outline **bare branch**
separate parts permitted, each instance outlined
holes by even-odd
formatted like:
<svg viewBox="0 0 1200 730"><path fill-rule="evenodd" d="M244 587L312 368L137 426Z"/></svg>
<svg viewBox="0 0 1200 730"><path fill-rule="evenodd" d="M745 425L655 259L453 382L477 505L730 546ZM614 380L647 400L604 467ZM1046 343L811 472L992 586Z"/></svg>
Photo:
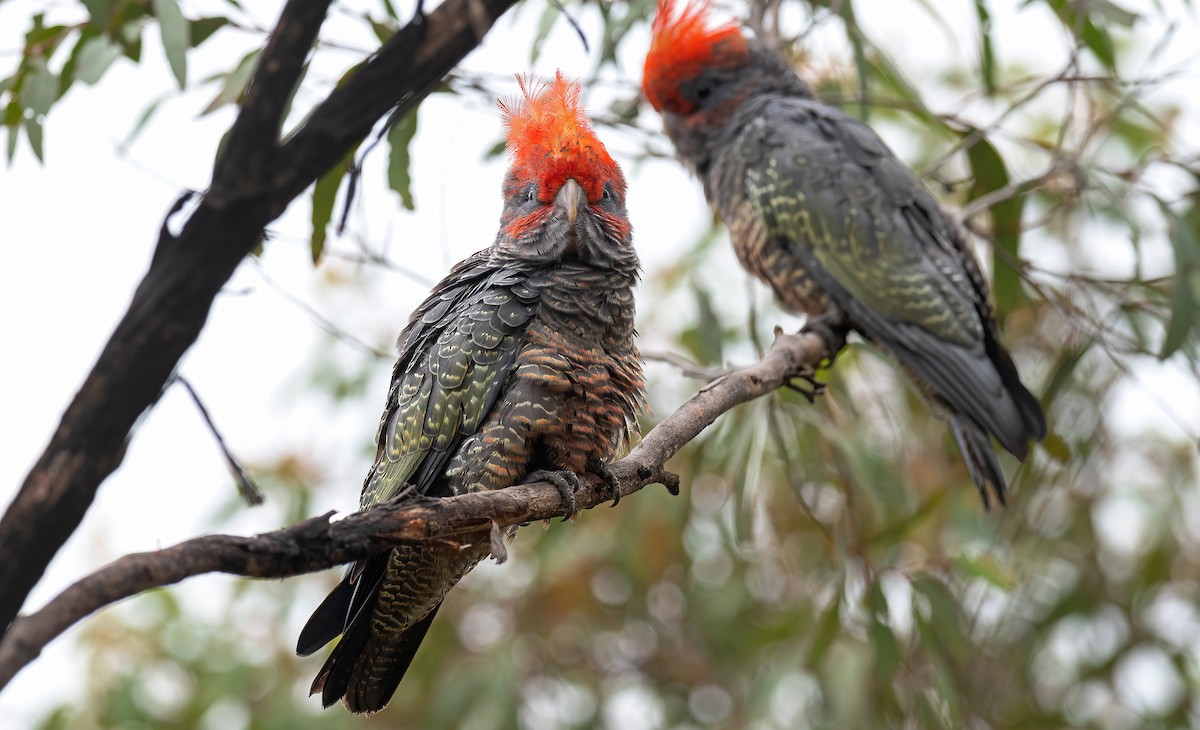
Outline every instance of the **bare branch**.
<svg viewBox="0 0 1200 730"><path fill-rule="evenodd" d="M641 350L642 357L646 361L660 362L674 366L686 377L707 382L712 382L731 371L718 368L708 368L694 362L683 355L667 350Z"/></svg>
<svg viewBox="0 0 1200 730"><path fill-rule="evenodd" d="M213 420L207 408L190 382L181 375L177 374L174 379L183 387L190 397L215 440L237 485L239 492L249 506L256 506L264 503L264 496L241 463L233 454L228 447L220 431Z"/></svg>
<svg viewBox="0 0 1200 730"><path fill-rule="evenodd" d="M210 192L202 197L176 236L164 224L152 262L128 309L0 523L0 555L21 557L0 562L0 632L6 629L55 554L80 523L102 481L120 464L134 424L143 412L154 405L182 355L197 339L215 297L240 262L260 241L265 227L303 190L345 156L388 111L411 109L475 46L492 24L516 0L447 0L433 12L400 30L311 113L302 127L280 143L281 116L327 12L330 0L289 0L261 56L238 117L215 164ZM179 213L190 193L167 216Z"/></svg>
<svg viewBox="0 0 1200 730"><path fill-rule="evenodd" d="M173 584L195 575L218 572L258 578L276 578L323 570L405 542L453 537L460 542L490 541L492 525L509 526L562 516L566 511L557 488L547 482L441 499L426 498L382 505L330 524L330 513L281 530L252 537L221 535L201 536L162 550L127 555L70 586L36 613L16 619L0 645L0 690L51 641L80 620L110 604L152 588ZM666 462L726 411L787 384L796 374L810 372L825 355L825 343L814 333L779 336L761 362L724 375L705 386L645 436L626 457L610 466L620 483L622 496L628 496L653 483L663 483L673 494L678 492L679 478L665 469ZM589 486L576 496L577 507L586 510L610 499L606 486L595 476L584 476Z"/></svg>

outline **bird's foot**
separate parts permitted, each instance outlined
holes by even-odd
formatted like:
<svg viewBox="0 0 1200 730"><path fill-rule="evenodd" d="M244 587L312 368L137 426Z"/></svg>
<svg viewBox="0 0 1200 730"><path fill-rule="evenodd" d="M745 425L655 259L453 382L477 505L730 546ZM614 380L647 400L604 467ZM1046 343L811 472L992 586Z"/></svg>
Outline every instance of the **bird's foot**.
<svg viewBox="0 0 1200 730"><path fill-rule="evenodd" d="M526 476L525 483L544 481L551 483L558 489L567 511L562 521L568 521L577 512L575 493L582 485L580 477L572 471L566 470L538 470Z"/></svg>
<svg viewBox="0 0 1200 730"><path fill-rule="evenodd" d="M793 372L789 373L782 386L787 388L799 394L808 400L810 404L815 402L816 397L822 394L826 388L826 384L817 380L815 369L807 365L801 365ZM775 326L775 338L782 337L784 333L781 327ZM806 386L801 385L795 381L802 381ZM806 330L801 330L802 335Z"/></svg>
<svg viewBox="0 0 1200 730"><path fill-rule="evenodd" d="M831 367L838 354L845 347L849 328L840 312L836 311L831 311L818 316L809 318L800 333L812 333L821 338L825 346L825 352L819 367Z"/></svg>
<svg viewBox="0 0 1200 730"><path fill-rule="evenodd" d="M605 499L611 498L612 502L609 508L617 506L621 498L621 485L619 480L612 470L598 458L594 457L588 459L586 468L588 472L597 475L603 480L605 492Z"/></svg>
<svg viewBox="0 0 1200 730"><path fill-rule="evenodd" d="M784 386L804 397L811 404L815 403L816 398L824 393L827 384L817 380L814 373L808 372L803 372L792 375L790 379L784 383ZM795 381L801 381L807 384L807 386L801 385Z"/></svg>

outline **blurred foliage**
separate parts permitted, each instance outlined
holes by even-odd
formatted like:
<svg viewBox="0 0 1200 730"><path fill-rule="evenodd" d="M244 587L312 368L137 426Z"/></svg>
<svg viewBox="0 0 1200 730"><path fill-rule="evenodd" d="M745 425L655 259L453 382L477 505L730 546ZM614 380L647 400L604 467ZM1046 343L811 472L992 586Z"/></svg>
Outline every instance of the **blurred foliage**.
<svg viewBox="0 0 1200 730"><path fill-rule="evenodd" d="M1179 728L1200 725L1200 495L1197 491L1197 439L1124 425L1117 395L1139 392L1139 373L1161 366L1200 382L1196 328L1200 322L1200 172L1193 140L1180 139L1177 108L1142 101L1167 80L1196 70L1156 66L1157 48L1133 61L1140 25L1164 8L1144 3L1136 14L1109 0L1027 0L1061 25L1063 66L1035 75L1003 55L991 21L1001 0L974 0L975 28L944 32L974 34L978 62L914 84L859 23L873 4L867 0L751 2L754 30L784 48L824 98L868 119L904 148L906 158L985 245L1006 341L1049 414L1052 433L1014 477L1010 507L985 515L949 436L882 355L854 343L828 372L829 390L814 406L786 391L728 413L672 463L688 485L679 499L653 487L612 511L594 510L574 524L521 530L508 565L483 565L451 595L391 706L377 718L357 719L303 697L320 661L292 656L293 632L337 576L269 583L205 578L226 590L201 611L160 590L92 619L79 638L91 679L85 700L50 710L43 728L407 726L429 728L798 728ZM35 15L14 73L0 81L10 157L22 131L40 157L44 117L74 82L96 83L116 58L139 59L142 35L157 28L179 85L188 84L187 53L218 29L244 27L235 1L226 16L190 18L172 0L83 2L79 23L52 25ZM649 273L641 294L644 333L675 344L704 372L752 357L780 315L775 309L732 311L712 294L727 281L727 245L715 227L674 267ZM516 10L537 22L532 58L552 31L572 16L599 28L596 77L619 80L598 122L644 141L645 157L667 151L652 114L636 102L636 69L619 63L621 45L647 23L652 1L551 3L528 1ZM256 470L282 523L308 515L308 492L322 483L319 467L290 456ZM348 402L383 398L363 388L379 362L363 354L356 374L316 363L312 385ZM353 162L347 159L314 186L312 251L317 260ZM413 208L407 148L417 127L415 114L389 133L388 182L404 207ZM671 365L653 364L650 393L657 414L667 413L696 386ZM210 109L237 101L257 56L254 51L203 83L217 87ZM404 21L387 0L360 15L382 42ZM444 90L491 100L493 78L458 71ZM809 58L806 42L821 33L845 39L844 58ZM913 11L938 18L937 3L913 1ZM399 267L368 250L360 264ZM670 318L646 302L678 303ZM212 520L216 530L236 511L233 506Z"/></svg>

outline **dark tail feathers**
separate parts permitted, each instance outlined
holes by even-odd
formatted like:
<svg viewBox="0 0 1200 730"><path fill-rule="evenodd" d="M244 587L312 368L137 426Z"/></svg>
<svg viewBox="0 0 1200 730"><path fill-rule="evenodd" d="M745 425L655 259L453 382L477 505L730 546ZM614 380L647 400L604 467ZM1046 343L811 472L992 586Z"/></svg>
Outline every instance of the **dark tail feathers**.
<svg viewBox="0 0 1200 730"><path fill-rule="evenodd" d="M1005 390L1012 400L1022 420L1024 430L1019 439L1005 439L998 435L1006 449L1022 460L1026 458L1028 451L1028 440L1040 441L1045 437L1047 429L1044 413L1039 402L1022 383L1017 369L1011 357L992 335L984 338L987 355L996 366Z"/></svg>
<svg viewBox="0 0 1200 730"><path fill-rule="evenodd" d="M354 591L354 584L344 579L320 604L307 621L298 638L296 651L299 656L309 656L341 634L346 623Z"/></svg>
<svg viewBox="0 0 1200 730"><path fill-rule="evenodd" d="M981 496L985 510L990 508L989 485L997 500L1002 505L1006 504L1006 487L1005 478L987 432L967 417L956 414L949 419L952 431L960 449L964 460Z"/></svg>
<svg viewBox="0 0 1200 730"><path fill-rule="evenodd" d="M349 627L317 676L310 690L310 694L321 693L323 706L327 708L343 698L348 711L358 714L379 712L388 704L414 658L441 604L439 603L422 619L407 629L399 636L377 636L372 632L370 617L372 610L366 611Z"/></svg>

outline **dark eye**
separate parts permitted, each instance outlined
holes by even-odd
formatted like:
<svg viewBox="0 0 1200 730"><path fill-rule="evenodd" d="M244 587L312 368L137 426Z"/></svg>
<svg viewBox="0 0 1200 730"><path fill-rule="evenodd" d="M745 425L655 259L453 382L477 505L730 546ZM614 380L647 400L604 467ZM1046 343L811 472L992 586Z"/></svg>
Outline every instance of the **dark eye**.
<svg viewBox="0 0 1200 730"><path fill-rule="evenodd" d="M612 196L609 189L605 187L602 192L602 197L601 195L602 200L611 200Z"/></svg>
<svg viewBox="0 0 1200 730"><path fill-rule="evenodd" d="M536 198L536 190L531 186L526 189L525 200L526 203L533 202Z"/></svg>
<svg viewBox="0 0 1200 730"><path fill-rule="evenodd" d="M711 94L711 89L706 86L701 86L696 90L696 94L699 100L703 100L708 98Z"/></svg>

